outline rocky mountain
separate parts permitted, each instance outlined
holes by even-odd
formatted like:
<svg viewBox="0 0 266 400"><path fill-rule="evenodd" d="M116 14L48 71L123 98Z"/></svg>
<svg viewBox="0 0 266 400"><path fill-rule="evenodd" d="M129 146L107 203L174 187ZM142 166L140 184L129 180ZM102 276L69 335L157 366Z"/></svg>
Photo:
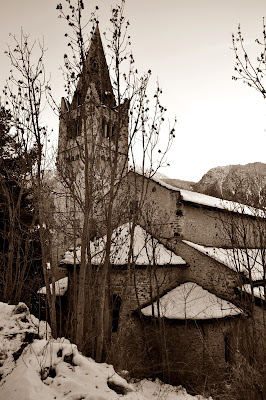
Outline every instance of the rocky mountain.
<svg viewBox="0 0 266 400"><path fill-rule="evenodd" d="M257 162L244 165L233 165L221 166L210 169L206 174L205 173L198 183L176 179L171 179L165 176L158 177L166 183L181 189L185 189L229 200L232 200L256 206L262 205L266 206L266 164L259 162Z"/></svg>
<svg viewBox="0 0 266 400"><path fill-rule="evenodd" d="M265 197L266 195L266 164L258 162L242 165L231 165L220 167L212 168L203 176L199 182L193 185L193 190L199 192L213 196L245 203L245 204L258 205L266 201Z"/></svg>

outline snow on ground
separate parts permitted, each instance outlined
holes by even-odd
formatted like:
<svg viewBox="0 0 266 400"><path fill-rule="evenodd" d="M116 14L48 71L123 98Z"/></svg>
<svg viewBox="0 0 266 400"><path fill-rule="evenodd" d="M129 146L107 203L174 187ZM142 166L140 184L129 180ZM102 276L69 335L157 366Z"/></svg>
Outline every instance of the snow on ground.
<svg viewBox="0 0 266 400"><path fill-rule="evenodd" d="M200 252L212 258L228 267L233 270L237 272L241 272L248 277L250 273L253 281L259 280L263 279L264 275L264 259L263 261L264 253L263 249L251 249L253 248L246 249L236 248L230 249L214 247L208 247L184 240L182 241Z"/></svg>
<svg viewBox="0 0 266 400"><path fill-rule="evenodd" d="M122 399L129 400L157 400L161 399L170 400L205 400L200 396L190 396L183 388L166 385L157 380L153 382L149 380L144 380L137 383L130 384L115 372L113 366L104 363L100 364L81 355L78 351L76 346L64 338L55 340L51 338L49 328L46 324L31 316L27 307L22 302L17 306L0 303L0 399L17 400L114 400Z"/></svg>
<svg viewBox="0 0 266 400"><path fill-rule="evenodd" d="M133 384L134 389L140 394L145 395L145 399L152 400L208 400L203 397L199 395L195 396L189 395L184 388L180 386L176 387L168 384L163 384L158 378L154 381L149 380L145 379L137 383ZM209 400L213 399L210 396Z"/></svg>
<svg viewBox="0 0 266 400"><path fill-rule="evenodd" d="M242 313L243 311L231 303L216 296L195 283L191 282L187 282L178 286L159 299L159 315L171 319L194 319L198 320L205 319L214 319L237 315ZM145 316L151 316L153 310L156 317L158 316L158 309L157 302L152 303L154 304L146 307L141 310Z"/></svg>
<svg viewBox="0 0 266 400"><path fill-rule="evenodd" d="M185 265L186 263L181 257L173 253L160 243L143 229L138 224L135 228L133 237L132 260L137 265L148 265L153 262L154 257L156 265L165 265L169 264L174 265ZM127 265L128 261L131 237L130 232L130 224L126 223L113 231L111 248L110 253L110 262L114 265ZM102 264L104 260L104 255L106 243L106 235L104 237L91 242L91 247L92 263L96 265ZM74 250L65 253L63 258L60 263L63 264L74 264ZM81 251L79 246L76 250L76 262L79 263L81 258Z"/></svg>

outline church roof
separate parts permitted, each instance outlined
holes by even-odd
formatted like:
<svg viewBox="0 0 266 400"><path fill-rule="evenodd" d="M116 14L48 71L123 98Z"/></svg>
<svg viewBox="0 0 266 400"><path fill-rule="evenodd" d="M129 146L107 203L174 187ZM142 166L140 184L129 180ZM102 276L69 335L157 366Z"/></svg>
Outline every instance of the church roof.
<svg viewBox="0 0 266 400"><path fill-rule="evenodd" d="M149 265L154 263L157 265L186 265L186 262L179 256L170 251L156 239L146 232L144 229L137 225L134 231L132 247L132 253L130 257L130 262L139 265ZM127 223L113 230L110 254L110 263L113 265L127 265L128 263L130 244L131 236L130 231L131 225ZM106 236L102 237L102 238L91 241L90 247L92 259L92 263L95 265L101 265L104 261L106 241ZM60 263L61 264L69 265L74 264L74 248L65 253ZM81 259L81 251L80 247L77 247L76 252L76 263L79 264Z"/></svg>
<svg viewBox="0 0 266 400"><path fill-rule="evenodd" d="M261 249L257 249L247 248L249 249L233 248L207 247L189 241L183 240L183 242L199 251L200 252L212 258L228 267L234 271L243 273L248 278L251 273L251 277L254 281L263 279L264 276L265 264L263 261L263 255L264 251Z"/></svg>
<svg viewBox="0 0 266 400"><path fill-rule="evenodd" d="M193 282L187 282L178 286L163 296L159 300L159 313L158 308L157 301L141 310L142 314L146 316L164 317L169 319L186 320L186 319L199 320L218 319L242 314L243 310L237 307L233 304L209 292L199 285Z"/></svg>

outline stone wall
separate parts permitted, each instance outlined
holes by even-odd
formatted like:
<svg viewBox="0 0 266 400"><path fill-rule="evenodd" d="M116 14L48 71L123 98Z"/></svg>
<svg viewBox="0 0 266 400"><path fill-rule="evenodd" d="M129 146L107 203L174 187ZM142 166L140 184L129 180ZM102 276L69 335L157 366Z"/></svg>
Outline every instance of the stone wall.
<svg viewBox="0 0 266 400"><path fill-rule="evenodd" d="M164 381L176 385L184 385L190 393L204 393L214 385L218 388L220 384L223 389L232 367L239 354L249 357L244 344L248 325L250 320L238 316L217 320L194 321L162 320L132 316L122 325L120 331L112 336L112 345L110 349L110 358L114 363L116 368L129 370L132 375L139 378L158 377Z"/></svg>

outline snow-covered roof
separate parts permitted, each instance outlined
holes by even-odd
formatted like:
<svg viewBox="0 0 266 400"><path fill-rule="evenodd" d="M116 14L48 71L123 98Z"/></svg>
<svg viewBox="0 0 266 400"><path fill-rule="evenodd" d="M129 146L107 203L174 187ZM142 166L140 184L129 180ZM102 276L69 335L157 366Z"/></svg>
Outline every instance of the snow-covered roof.
<svg viewBox="0 0 266 400"><path fill-rule="evenodd" d="M244 292L249 293L247 294L252 294L252 289L253 291L254 296L263 300L265 300L265 290L264 286L260 286L254 287L252 288L250 284L245 284L241 286L241 290Z"/></svg>
<svg viewBox="0 0 266 400"><path fill-rule="evenodd" d="M110 263L114 265L126 265L130 257L130 263L134 262L137 265L147 265L155 263L157 265L185 265L186 263L182 258L169 250L138 225L134 229L132 253L129 257L130 243L131 237L130 231L131 226L128 222L113 231L112 236L112 241L110 253ZM104 237L91 242L90 248L93 264L98 265L102 264L104 261L106 241L106 235ZM60 264L74 264L74 249L66 252L61 260ZM75 250L76 264L80 263L81 257L81 248L79 247Z"/></svg>
<svg viewBox="0 0 266 400"><path fill-rule="evenodd" d="M68 286L68 277L65 277L61 279L56 281L55 284L55 295L58 296L62 296L66 293ZM45 294L46 296L46 288L45 286L40 289L39 289L37 293L40 294ZM52 293L52 284L50 284L50 289Z"/></svg>
<svg viewBox="0 0 266 400"><path fill-rule="evenodd" d="M218 319L241 314L243 311L231 303L218 297L204 289L196 283L190 282L186 282L175 288L159 299L159 314L158 312L157 301L141 310L142 313L146 316L153 316L158 317L158 315L170 319L176 319L180 320L191 319L195 320ZM154 315L152 311L154 308Z"/></svg>
<svg viewBox="0 0 266 400"><path fill-rule="evenodd" d="M150 179L158 183L162 186L167 188L173 191L176 191L180 193L181 199L185 202L189 202L191 203L223 210L253 216L259 216L265 218L265 213L261 210L256 209L250 206L242 204L237 202L226 200L219 198L196 192L191 191L186 189L181 189L166 183L160 179L153 177Z"/></svg>
<svg viewBox="0 0 266 400"><path fill-rule="evenodd" d="M245 276L249 277L250 274L252 280L258 280L263 279L264 273L263 250L259 249L251 249L253 248L245 249L235 248L231 249L214 247L208 247L197 244L184 240L183 242L199 251L204 254L212 258L228 267L233 270L237 272L242 272Z"/></svg>

